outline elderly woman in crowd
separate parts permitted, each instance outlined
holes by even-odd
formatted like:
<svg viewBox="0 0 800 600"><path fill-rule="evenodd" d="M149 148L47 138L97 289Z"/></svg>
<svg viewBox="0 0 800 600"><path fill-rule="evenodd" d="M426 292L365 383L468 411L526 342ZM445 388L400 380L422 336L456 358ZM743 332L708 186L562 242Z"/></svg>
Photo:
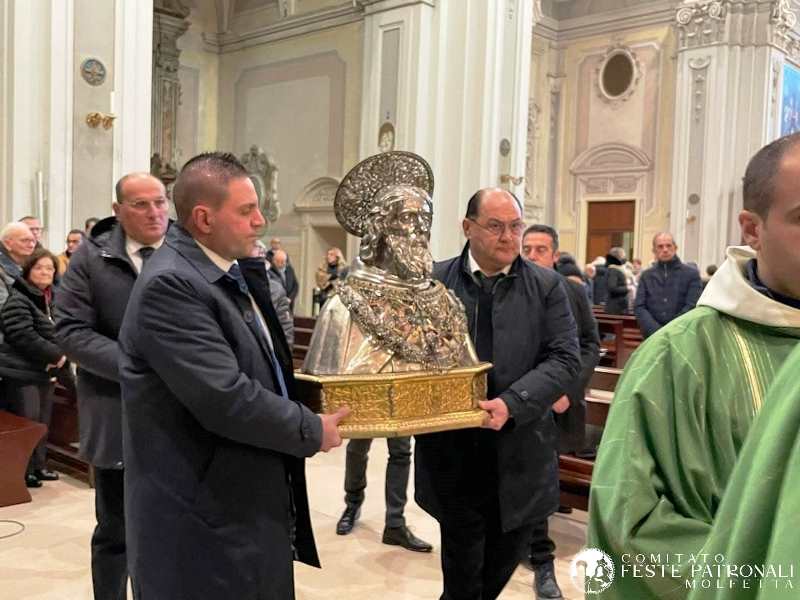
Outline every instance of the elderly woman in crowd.
<svg viewBox="0 0 800 600"><path fill-rule="evenodd" d="M4 397L9 411L29 419L49 425L52 409L53 379L56 371L65 366L66 357L56 343L51 307L53 281L58 265L56 257L45 249L41 248L34 251L24 264L21 277L15 281L8 297L0 310L0 330L3 338L0 344L0 374ZM45 468L46 441L42 440L31 458L26 475L26 484L30 487L40 487L42 480L58 480L58 474Z"/></svg>

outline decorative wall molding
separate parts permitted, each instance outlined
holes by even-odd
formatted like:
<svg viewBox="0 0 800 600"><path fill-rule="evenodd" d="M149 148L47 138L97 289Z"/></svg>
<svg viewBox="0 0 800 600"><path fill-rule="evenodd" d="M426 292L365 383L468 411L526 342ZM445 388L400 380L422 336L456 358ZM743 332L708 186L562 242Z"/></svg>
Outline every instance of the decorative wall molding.
<svg viewBox="0 0 800 600"><path fill-rule="evenodd" d="M304 35L362 21L365 15L365 5L361 2L355 2L302 14L291 14L274 23L245 32L224 31L220 33L203 33L203 39L207 50L216 53L227 53L263 44Z"/></svg>
<svg viewBox="0 0 800 600"><path fill-rule="evenodd" d="M339 184L338 180L332 177L322 177L314 180L305 186L298 199L294 204L294 210L299 213L320 212L334 214L333 204L335 195Z"/></svg>
<svg viewBox="0 0 800 600"><path fill-rule="evenodd" d="M671 24L675 18L675 0L663 0L659 2L647 2L633 7L629 7L568 19L558 20L543 14L539 20L534 22L534 35L555 42L559 42L594 36L609 35L615 34L624 29L638 29Z"/></svg>
<svg viewBox="0 0 800 600"><path fill-rule="evenodd" d="M678 33L678 40L679 48L683 49L719 43L724 41L728 12L728 0L714 0L703 2L695 2L682 6L677 10L675 19Z"/></svg>
<svg viewBox="0 0 800 600"><path fill-rule="evenodd" d="M581 175L597 173L626 173L652 171L653 167L652 161L642 150L626 144L615 143L597 146L583 152L575 159L570 167L570 172L574 175Z"/></svg>
<svg viewBox="0 0 800 600"><path fill-rule="evenodd" d="M773 46L800 59L800 37L795 29L798 22L797 8L793 0L754 1L750 0L685 0L675 13L675 24L678 36L678 51L695 48L723 44L742 46Z"/></svg>
<svg viewBox="0 0 800 600"><path fill-rule="evenodd" d="M601 100L613 106L617 106L627 101L635 92L642 77L643 73L642 65L638 59L636 53L627 45L618 42L611 45L607 50L603 57L598 61L598 65L595 71L595 88ZM631 83L622 95L614 97L609 95L604 88L602 82L603 71L608 61L617 55L623 55L628 57L633 67L633 74Z"/></svg>
<svg viewBox="0 0 800 600"><path fill-rule="evenodd" d="M711 63L711 56L705 56L703 57L696 57L689 60L688 65L691 70L695 72L692 77L692 90L691 94L692 110L693 116L695 123L699 123L703 116L706 104L707 88L708 69Z"/></svg>

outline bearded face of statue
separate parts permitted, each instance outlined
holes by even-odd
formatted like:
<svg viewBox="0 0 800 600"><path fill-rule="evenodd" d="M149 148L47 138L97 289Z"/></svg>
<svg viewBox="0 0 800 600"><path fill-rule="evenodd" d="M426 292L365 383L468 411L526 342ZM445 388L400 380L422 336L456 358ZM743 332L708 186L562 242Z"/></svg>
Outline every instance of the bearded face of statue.
<svg viewBox="0 0 800 600"><path fill-rule="evenodd" d="M401 278L414 281L430 279L433 267L433 261L429 246L432 217L430 202L423 196L416 194L406 196L396 204L392 215L387 219L384 240L386 253L384 263L389 271Z"/></svg>

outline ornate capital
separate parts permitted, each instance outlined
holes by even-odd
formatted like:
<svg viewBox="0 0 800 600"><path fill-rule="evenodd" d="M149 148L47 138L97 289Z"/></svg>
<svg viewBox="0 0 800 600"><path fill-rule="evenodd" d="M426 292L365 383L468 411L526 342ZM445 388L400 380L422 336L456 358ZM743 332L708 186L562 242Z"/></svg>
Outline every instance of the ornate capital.
<svg viewBox="0 0 800 600"><path fill-rule="evenodd" d="M687 1L676 11L676 25L678 32L679 48L683 49L720 43L724 40L727 20L729 0Z"/></svg>

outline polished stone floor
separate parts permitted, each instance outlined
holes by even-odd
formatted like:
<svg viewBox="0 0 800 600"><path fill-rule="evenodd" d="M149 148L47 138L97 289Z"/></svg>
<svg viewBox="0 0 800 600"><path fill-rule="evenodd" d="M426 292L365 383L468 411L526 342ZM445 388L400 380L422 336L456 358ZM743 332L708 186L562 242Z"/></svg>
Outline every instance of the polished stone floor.
<svg viewBox="0 0 800 600"><path fill-rule="evenodd" d="M361 518L351 536L335 535L335 523L342 509L342 486L345 453L343 447L310 460L307 467L314 524L323 567L321 571L300 565L296 569L297 595L299 600L398 600L437 599L442 590L439 560L439 537L437 524L410 500L406 513L408 524L418 536L434 544L434 553L429 555L416 554L380 543L383 521L383 482L387 453L385 444L378 441L373 445L368 473L370 483ZM91 600L89 544L93 523L93 491L80 482L63 476L59 482L47 483L43 488L32 490L33 502L0 509L0 600ZM557 574L566 599L584 598L573 586L568 575L570 558L584 545L586 514L578 511L570 515L556 515L551 520L551 531L558 546ZM531 572L521 565L501 596L503 600L533 599ZM13 535L21 526L7 521L16 521L25 527L21 533Z"/></svg>

